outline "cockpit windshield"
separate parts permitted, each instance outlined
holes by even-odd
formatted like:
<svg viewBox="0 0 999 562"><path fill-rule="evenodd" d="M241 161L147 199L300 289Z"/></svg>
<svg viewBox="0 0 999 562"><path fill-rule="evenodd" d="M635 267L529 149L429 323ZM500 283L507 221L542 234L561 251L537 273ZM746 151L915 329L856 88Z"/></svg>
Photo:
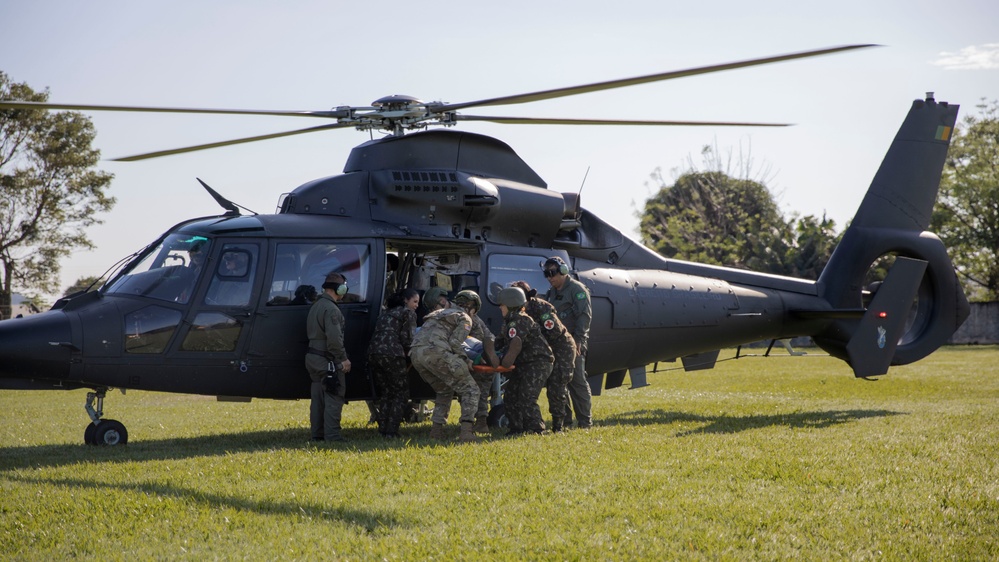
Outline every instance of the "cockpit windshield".
<svg viewBox="0 0 999 562"><path fill-rule="evenodd" d="M210 248L210 240L204 237L185 234L171 234L156 247L139 260L129 265L125 273L117 278L107 289L107 293L150 297L155 299L185 304L190 299Z"/></svg>

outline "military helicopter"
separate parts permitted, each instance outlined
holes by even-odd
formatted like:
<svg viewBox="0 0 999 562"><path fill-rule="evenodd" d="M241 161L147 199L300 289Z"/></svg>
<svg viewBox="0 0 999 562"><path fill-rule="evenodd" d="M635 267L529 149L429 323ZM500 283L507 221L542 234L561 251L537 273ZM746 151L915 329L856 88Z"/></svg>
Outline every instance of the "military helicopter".
<svg viewBox="0 0 999 562"><path fill-rule="evenodd" d="M591 292L593 315L587 373L593 393L622 385L628 375L634 388L646 385L646 365L680 358L687 369L713 368L719 349L764 340L811 336L822 349L848 363L858 378L885 374L890 366L916 362L944 344L970 312L943 243L927 229L958 108L931 96L914 101L857 213L817 282L663 258L582 207L577 194L556 192L504 142L482 135L448 129L459 122L646 125L702 125L706 122L554 119L465 115L458 112L473 107L509 105L852 50L872 45L851 45L463 103L426 102L402 94L380 98L369 106L302 112L105 106L0 101L0 108L293 115L332 119L336 122L310 128L118 158L130 161L338 128L387 131L386 135L353 148L341 174L311 181L282 196L277 214L240 215L239 207L205 184L226 213L180 222L136 254L97 290L61 298L48 313L0 322L0 389L88 389L86 443L111 445L127 443L126 426L103 415L104 400L109 389L133 389L218 396L222 400L307 399L310 382L305 370L307 293L321 287L325 274L334 269L346 275L349 291L341 304L347 321L346 345L355 367L348 382L348 400L372 399L377 390L365 371L365 350L388 284L425 290L440 285L452 293L469 288L494 305L499 289L518 279L546 289L540 262L559 255ZM883 255L896 256L885 281L875 288L865 286L865 273ZM480 314L494 332L502 325L497 306L486 306ZM432 399L430 387L416 376L410 380L414 398ZM772 126L776 123L713 123L719 125ZM398 257L398 268L390 269L388 255Z"/></svg>

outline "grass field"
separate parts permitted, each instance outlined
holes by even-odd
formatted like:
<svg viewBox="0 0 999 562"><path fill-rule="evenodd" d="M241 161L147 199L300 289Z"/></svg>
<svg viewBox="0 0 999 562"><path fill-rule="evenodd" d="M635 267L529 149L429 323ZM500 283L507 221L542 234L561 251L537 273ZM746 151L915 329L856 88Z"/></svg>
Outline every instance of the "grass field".
<svg viewBox="0 0 999 562"><path fill-rule="evenodd" d="M121 448L83 446L85 392L0 392L0 560L112 559L543 559L547 560L716 559L999 560L999 347L949 347L874 382L854 379L846 364L822 356L751 358L722 362L712 371L650 373L651 386L638 390L616 389L594 399L595 429L513 439L495 437L474 445L437 445L427 439L429 423L404 426L402 443L380 440L362 403L345 409L346 444L312 446L308 441L308 402L219 403L207 397L136 392L107 394L105 414L128 425L131 443Z"/></svg>

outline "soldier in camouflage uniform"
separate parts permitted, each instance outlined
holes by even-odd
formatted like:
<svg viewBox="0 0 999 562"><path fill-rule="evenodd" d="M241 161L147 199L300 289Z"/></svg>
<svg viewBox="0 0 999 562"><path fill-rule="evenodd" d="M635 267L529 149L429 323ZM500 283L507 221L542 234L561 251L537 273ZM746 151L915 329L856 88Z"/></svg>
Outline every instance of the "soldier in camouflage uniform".
<svg viewBox="0 0 999 562"><path fill-rule="evenodd" d="M538 402L540 392L551 373L554 360L552 352L539 327L523 310L527 298L521 288L511 287L500 291L498 298L504 318L504 328L501 336L505 352L501 364L505 367L516 367L509 375L504 394L506 413L510 421L510 436L522 433L542 433L545 429Z"/></svg>
<svg viewBox="0 0 999 562"><path fill-rule="evenodd" d="M344 317L337 304L349 290L344 276L332 271L326 277L323 286L324 291L311 307L307 319L308 350L305 359L306 368L312 380L310 418L312 441L346 441L341 433L341 415L345 400L346 385L345 374L351 371L351 363L347 357L344 345Z"/></svg>
<svg viewBox="0 0 999 562"><path fill-rule="evenodd" d="M586 377L585 358L588 342L588 335L592 317L590 294L584 285L571 277L568 266L559 256L548 258L543 266L544 274L551 286L544 298L555 307L560 319L575 341L577 353L572 377L568 386L572 409L566 412L565 423L568 428L574 409L578 428L590 428L592 424L591 403L591 391Z"/></svg>
<svg viewBox="0 0 999 562"><path fill-rule="evenodd" d="M368 365L381 392L377 418L379 432L386 438L400 438L398 431L403 417L403 409L408 397L408 370L407 359L413 340L417 320L415 311L419 304L420 294L414 289L405 289L392 293L386 300L387 310L378 318L368 350Z"/></svg>
<svg viewBox="0 0 999 562"><path fill-rule="evenodd" d="M446 298L446 293L441 287L432 287L426 294L432 302L425 302L425 306L432 311L436 307L445 307L460 308L465 304L475 304L475 310L469 312L473 327L468 335L481 341L483 345L483 358L485 362L494 367L499 365L499 360L495 351L495 336L489 329L477 313L480 309L481 300L475 292L470 290L463 290L456 295L453 303L449 303ZM494 375L488 372L484 373L473 371L472 375L479 387L479 400L473 427L473 431L477 433L489 433L488 420L489 401Z"/></svg>
<svg viewBox="0 0 999 562"><path fill-rule="evenodd" d="M526 281L517 281L511 285L521 288L525 292L527 299L524 310L539 326L555 357L553 369L545 384L552 422L551 431L560 432L564 430L564 417L570 406L567 386L572 377L576 356L576 347L573 339L559 319L555 307L546 301L536 298L537 291L532 289Z"/></svg>
<svg viewBox="0 0 999 562"><path fill-rule="evenodd" d="M473 306L474 310L468 309L472 322L472 328L469 335L480 340L483 346L483 360L494 368L500 364L495 351L495 336L477 314L481 307L481 300L474 291L464 290L455 295L453 306L461 306L468 305ZM473 370L472 376L479 388L479 398L473 431L477 433L490 433L488 422L489 400L494 376L492 372L481 373Z"/></svg>
<svg viewBox="0 0 999 562"><path fill-rule="evenodd" d="M435 406L432 416L431 438L444 439L444 427L449 413L453 395L458 393L461 410L459 441L468 442L478 440L472 429L479 397L478 385L471 375L472 362L466 357L462 346L472 327L472 321L468 309L444 308L429 313L424 319L424 324L415 336L411 350L411 358L414 366L425 381L432 386L436 394Z"/></svg>

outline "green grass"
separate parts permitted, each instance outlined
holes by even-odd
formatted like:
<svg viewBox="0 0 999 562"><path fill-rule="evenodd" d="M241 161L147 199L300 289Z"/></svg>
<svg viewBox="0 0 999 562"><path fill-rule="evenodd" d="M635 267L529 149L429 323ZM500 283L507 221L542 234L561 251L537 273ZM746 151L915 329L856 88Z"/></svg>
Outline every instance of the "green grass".
<svg viewBox="0 0 999 562"><path fill-rule="evenodd" d="M384 442L367 422L365 405L352 403L345 409L347 445L308 444L308 402L219 403L203 396L109 392L104 411L129 426L130 444L117 449L83 446L85 391L0 393L0 559L332 559L781 559L996 560L999 553L999 347L946 348L875 382L856 380L843 363L824 356L749 358L719 363L714 371L650 373L651 386L638 390L616 389L594 399L595 429L463 445L436 445L426 438L430 423L403 426L404 443Z"/></svg>

